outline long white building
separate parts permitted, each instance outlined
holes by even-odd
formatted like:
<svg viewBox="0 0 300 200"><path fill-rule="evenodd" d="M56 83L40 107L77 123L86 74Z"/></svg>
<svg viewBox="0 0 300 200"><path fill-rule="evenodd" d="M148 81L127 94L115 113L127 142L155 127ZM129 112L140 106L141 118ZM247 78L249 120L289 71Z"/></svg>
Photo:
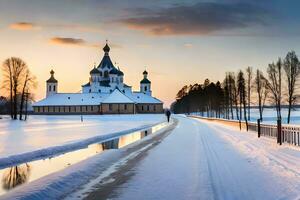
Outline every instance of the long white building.
<svg viewBox="0 0 300 200"><path fill-rule="evenodd" d="M51 77L46 81L46 98L33 104L33 109L36 114L76 114L80 113L89 114L112 114L157 113L163 112L163 102L152 96L151 83L148 78L148 71L143 71L143 78L140 82L140 91L132 91L132 87L125 84L124 81L124 74L121 70L116 68L111 60L109 55L110 49L107 43L103 49L104 55L99 65L94 67L90 72L89 82L83 85L82 86L82 93L58 93L58 82L55 78L53 69L50 73Z"/></svg>

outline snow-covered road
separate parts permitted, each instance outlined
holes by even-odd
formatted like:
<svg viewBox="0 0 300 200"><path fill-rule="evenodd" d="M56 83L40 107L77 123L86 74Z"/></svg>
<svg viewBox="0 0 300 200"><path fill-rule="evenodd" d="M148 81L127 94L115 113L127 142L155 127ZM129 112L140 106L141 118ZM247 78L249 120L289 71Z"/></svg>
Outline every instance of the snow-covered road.
<svg viewBox="0 0 300 200"><path fill-rule="evenodd" d="M112 198L119 199L228 199L232 200L237 199L273 199L300 199L300 150L287 147L279 147L274 141L267 138L262 138L258 139L254 133L238 132L240 131L214 123L183 117L177 117L179 121L178 125L168 137L164 139L161 143L149 151L147 156L142 160L131 170L133 174L126 182L113 188L111 192Z"/></svg>

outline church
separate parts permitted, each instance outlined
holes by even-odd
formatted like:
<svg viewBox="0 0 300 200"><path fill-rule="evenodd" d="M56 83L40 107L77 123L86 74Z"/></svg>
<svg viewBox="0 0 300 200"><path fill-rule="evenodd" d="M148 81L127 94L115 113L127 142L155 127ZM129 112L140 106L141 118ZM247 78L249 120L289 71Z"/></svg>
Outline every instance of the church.
<svg viewBox="0 0 300 200"><path fill-rule="evenodd" d="M140 82L140 91L132 91L132 87L125 84L124 81L124 74L120 69L115 67L109 56L110 48L107 42L103 49L104 55L99 65L94 67L90 72L89 82L81 86L82 88L81 93L58 93L58 80L55 79L53 69L50 73L50 77L46 82L46 98L33 104L33 109L35 114L124 114L147 113L163 113L163 102L152 96L151 86L151 82L148 78L148 72L145 70L142 75L144 76Z"/></svg>

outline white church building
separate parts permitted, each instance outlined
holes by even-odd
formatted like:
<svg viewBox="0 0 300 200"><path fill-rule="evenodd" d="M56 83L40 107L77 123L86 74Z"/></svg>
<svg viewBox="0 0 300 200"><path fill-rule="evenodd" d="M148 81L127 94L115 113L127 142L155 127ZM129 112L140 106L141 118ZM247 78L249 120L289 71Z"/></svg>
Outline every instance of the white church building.
<svg viewBox="0 0 300 200"><path fill-rule="evenodd" d="M148 79L148 71L143 71L143 78L140 82L140 91L132 91L132 87L125 84L124 81L124 73L113 65L109 55L110 49L107 43L103 49L104 55L99 65L94 67L90 72L89 82L83 85L82 86L82 93L58 93L58 82L55 78L53 69L50 73L51 77L46 82L46 98L33 104L34 113L37 114L124 114L147 113L163 113L163 102L152 96L151 83Z"/></svg>

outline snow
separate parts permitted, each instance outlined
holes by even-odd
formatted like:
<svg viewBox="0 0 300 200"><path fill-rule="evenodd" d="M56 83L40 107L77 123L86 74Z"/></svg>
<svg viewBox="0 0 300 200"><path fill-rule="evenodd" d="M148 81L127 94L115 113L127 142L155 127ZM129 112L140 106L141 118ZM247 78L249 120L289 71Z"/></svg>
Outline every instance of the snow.
<svg viewBox="0 0 300 200"><path fill-rule="evenodd" d="M72 195L74 196L73 200L78 195L73 191L83 185L88 185L93 183L93 180L100 180L110 175L116 171L119 165L125 164L128 159L131 159L136 156L145 149L149 148L152 144L145 145L140 149L127 154L128 150L146 141L151 140L152 137L162 132L168 128L168 126L163 128L156 133L148 136L121 149L116 150L116 149L107 150L102 153L89 158L85 160L75 164L63 170L49 175L32 182L23 186L14 188L14 189L2 196L0 196L0 199L10 200L11 199L28 199L32 200L37 199L62 199L63 197L67 197L67 195Z"/></svg>
<svg viewBox="0 0 300 200"><path fill-rule="evenodd" d="M288 145L278 146L274 140L265 137L257 138L257 133L241 131L234 128L215 122L211 122L179 116L174 116L180 121L170 135L147 152L144 158L137 162L135 166L130 170L131 175L126 182L111 188L113 199L227 199L233 200L238 199L250 200L255 199L300 199L300 149ZM123 149L115 150L110 150L69 167L64 170L50 175L13 190L1 198L6 199L59 199L63 197L76 198L82 198L81 194L91 193L98 189L94 187L105 179L113 182L115 180L109 179L110 175L118 170L117 166L126 164L126 160L136 156L144 149L151 147L146 145L139 150L128 154L124 153L143 140L151 140L151 135ZM71 196L63 196L68 193Z"/></svg>
<svg viewBox="0 0 300 200"><path fill-rule="evenodd" d="M102 93L59 93L49 96L44 99L33 104L33 106L60 106L65 105L69 106L74 105L100 105L100 103L110 94Z"/></svg>
<svg viewBox="0 0 300 200"><path fill-rule="evenodd" d="M148 156L133 170L134 176L124 184L116 188L113 192L117 199L232 199L230 200L239 199L299 199L300 181L300 151L287 147L279 147L274 141L264 138L257 139L255 134L242 132L214 123L179 117L180 122L176 129L159 145L148 152Z"/></svg>
<svg viewBox="0 0 300 200"><path fill-rule="evenodd" d="M134 103L134 101L133 101L126 96L125 94L121 93L119 89L115 89L111 94L102 101L102 103Z"/></svg>
<svg viewBox="0 0 300 200"><path fill-rule="evenodd" d="M163 103L158 99L156 98L141 92L135 92L131 93L126 93L127 96L137 103Z"/></svg>
<svg viewBox="0 0 300 200"><path fill-rule="evenodd" d="M263 115L263 123L266 124L273 124L277 123L277 117L275 108L264 108ZM298 107L297 109L293 109L291 112L291 119L290 124L300 124L300 110ZM259 119L259 110L255 108L251 108L250 117L251 115L250 121L253 122L257 122L257 119ZM287 122L288 109L284 108L283 107L281 111L282 117L282 123L284 124L288 123ZM191 113L194 115L199 115L199 113ZM234 112L234 118L236 117L235 113L235 109ZM207 116L205 112L203 116Z"/></svg>
<svg viewBox="0 0 300 200"><path fill-rule="evenodd" d="M83 116L83 122L80 121L80 116L75 115L71 116L47 116L37 115L29 116L28 121L13 121L8 118L0 119L0 162L2 166L6 162L21 160L27 157L33 158L43 154L55 153L57 151L69 150L105 137L111 137L107 134L117 133L121 131L136 129L152 125L165 120L165 116L161 114L138 114L134 115L89 115ZM48 149L53 146L55 148ZM19 154L25 154L22 156Z"/></svg>
<svg viewBox="0 0 300 200"><path fill-rule="evenodd" d="M60 93L54 94L37 102L32 105L35 106L60 106L67 105L65 106L84 105L99 105L102 103L162 103L162 102L154 97L151 96L140 92L126 92L124 95L119 89L115 89L112 93Z"/></svg>

